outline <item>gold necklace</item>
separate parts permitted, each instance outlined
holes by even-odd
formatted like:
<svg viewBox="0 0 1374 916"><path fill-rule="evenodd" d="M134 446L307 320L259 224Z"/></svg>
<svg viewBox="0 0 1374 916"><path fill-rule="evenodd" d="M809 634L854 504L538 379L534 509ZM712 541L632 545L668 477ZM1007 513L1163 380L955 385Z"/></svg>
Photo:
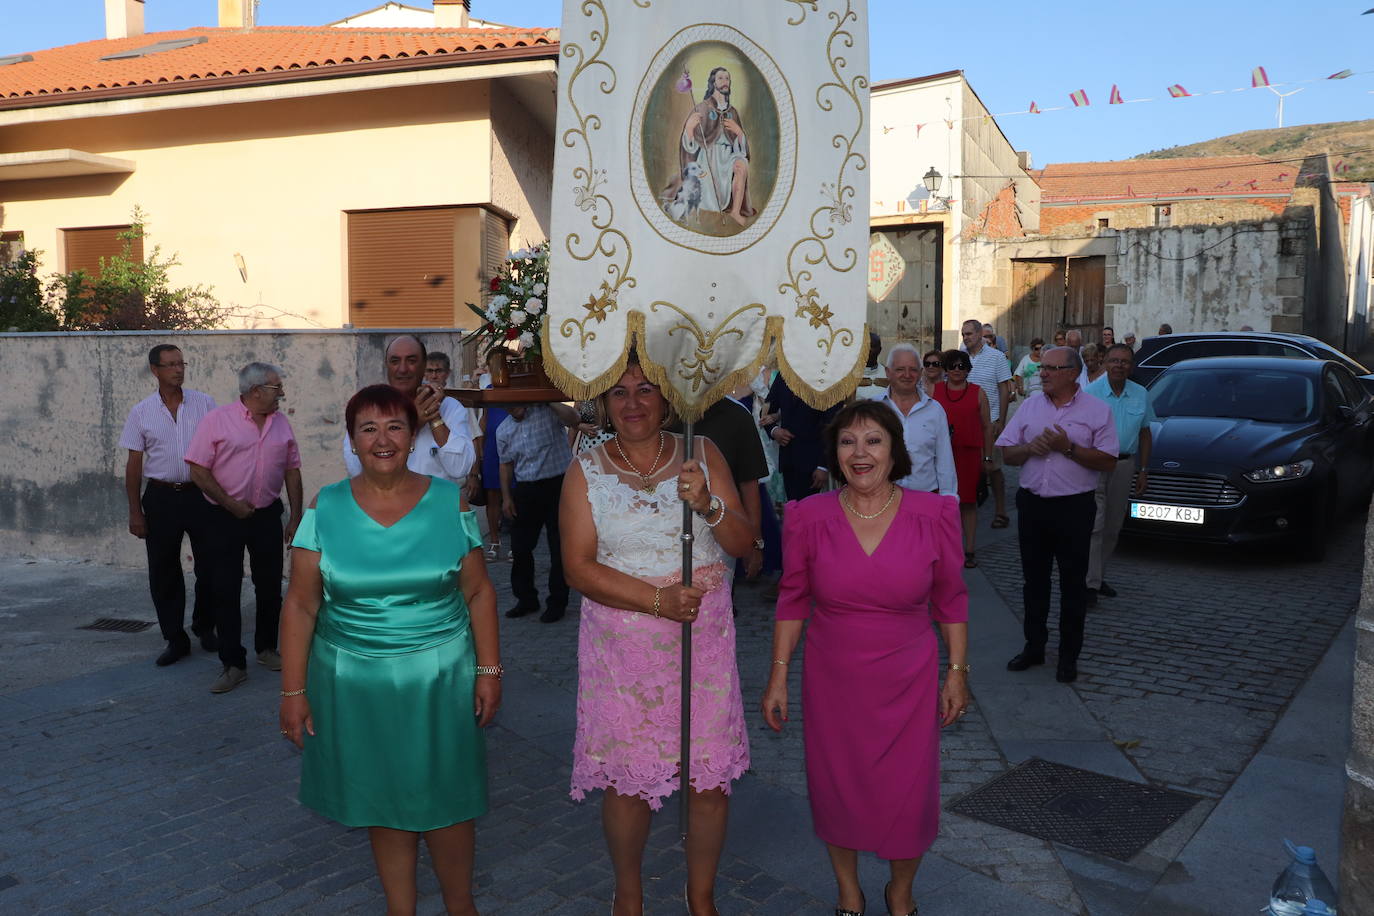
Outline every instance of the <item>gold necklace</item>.
<svg viewBox="0 0 1374 916"><path fill-rule="evenodd" d="M852 506L846 497L846 493L849 489L847 485L841 492L840 497L841 504L850 512L859 518L867 520L871 520L883 515L892 504L899 490L898 486L890 483L891 489L888 499L878 511L872 514L865 514L860 512Z"/></svg>
<svg viewBox="0 0 1374 916"><path fill-rule="evenodd" d="M615 443L621 458L628 467L641 478L643 492L652 493L655 488L650 479L656 469L663 452L666 439L664 433L660 430L658 451L651 465L648 473L641 472L635 464L629 459L620 443L618 433L615 437Z"/></svg>

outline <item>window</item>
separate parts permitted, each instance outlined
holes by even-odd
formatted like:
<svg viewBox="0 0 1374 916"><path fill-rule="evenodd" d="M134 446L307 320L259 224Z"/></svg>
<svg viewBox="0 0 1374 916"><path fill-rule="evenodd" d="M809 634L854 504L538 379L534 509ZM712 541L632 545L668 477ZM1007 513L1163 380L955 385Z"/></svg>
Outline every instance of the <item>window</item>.
<svg viewBox="0 0 1374 916"><path fill-rule="evenodd" d="M1110 228L1110 222L1109 218L1102 217L1097 219L1097 227L1100 229L1105 229Z"/></svg>
<svg viewBox="0 0 1374 916"><path fill-rule="evenodd" d="M0 232L0 264L10 264L16 262L25 249L22 232L16 231Z"/></svg>
<svg viewBox="0 0 1374 916"><path fill-rule="evenodd" d="M1359 382L1349 373L1341 369L1337 368L1331 370L1331 375L1337 379L1346 396L1347 403L1357 408L1363 405L1368 395Z"/></svg>
<svg viewBox="0 0 1374 916"><path fill-rule="evenodd" d="M1313 359L1312 354L1298 347L1289 344L1273 341L1255 341L1253 352L1257 355L1269 357L1275 357L1295 359Z"/></svg>
<svg viewBox="0 0 1374 916"><path fill-rule="evenodd" d="M1167 367L1184 360L1204 357L1254 355L1254 341L1238 339L1236 340L1194 340L1183 342L1166 347L1148 359L1143 365L1154 367Z"/></svg>
<svg viewBox="0 0 1374 916"><path fill-rule="evenodd" d="M69 273L80 268L92 277L100 275L101 261L122 254L126 245L130 243L118 236L131 230L130 225L104 227L68 229L62 230L63 244L63 271ZM139 261L143 260L143 245L141 238L131 241L131 256Z"/></svg>
<svg viewBox="0 0 1374 916"><path fill-rule="evenodd" d="M1327 413L1333 415L1339 414L1342 407L1351 406L1348 401L1346 393L1343 389L1334 371L1329 370L1323 374L1323 396L1325 401L1324 408Z"/></svg>
<svg viewBox="0 0 1374 916"><path fill-rule="evenodd" d="M1158 204L1153 206L1153 225L1159 227L1166 227L1171 225L1171 206L1166 204Z"/></svg>
<svg viewBox="0 0 1374 916"><path fill-rule="evenodd" d="M464 303L481 304L488 293L485 284L509 250L509 229L504 217L480 207L437 207L388 210L353 211L347 214L348 278L348 321L356 327L471 327L476 320Z"/></svg>

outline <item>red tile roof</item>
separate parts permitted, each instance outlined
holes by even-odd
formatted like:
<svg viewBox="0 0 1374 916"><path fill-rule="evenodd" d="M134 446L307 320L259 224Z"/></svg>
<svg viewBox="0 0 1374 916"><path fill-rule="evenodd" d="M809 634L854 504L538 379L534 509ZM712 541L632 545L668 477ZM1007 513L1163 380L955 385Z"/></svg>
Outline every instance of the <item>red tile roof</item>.
<svg viewBox="0 0 1374 916"><path fill-rule="evenodd" d="M1052 164L1031 173L1042 189L1041 204L1067 203L1080 200L1153 199L1184 197L1254 196L1258 194L1292 194L1302 165L1301 161L1276 163L1254 155L1159 159Z"/></svg>
<svg viewBox="0 0 1374 916"><path fill-rule="evenodd" d="M82 93L97 93L99 98L165 89L212 88L254 77L263 83L350 74L359 69L414 66L418 63L463 65L471 58L501 57L507 59L554 57L558 49L558 29L479 28L436 30L299 27L260 27L252 29L198 28L146 34L123 39L99 40L33 52L33 60L0 67L0 104L26 99L37 105L82 100ZM207 42L129 59L106 61L101 57L162 42L205 36Z"/></svg>

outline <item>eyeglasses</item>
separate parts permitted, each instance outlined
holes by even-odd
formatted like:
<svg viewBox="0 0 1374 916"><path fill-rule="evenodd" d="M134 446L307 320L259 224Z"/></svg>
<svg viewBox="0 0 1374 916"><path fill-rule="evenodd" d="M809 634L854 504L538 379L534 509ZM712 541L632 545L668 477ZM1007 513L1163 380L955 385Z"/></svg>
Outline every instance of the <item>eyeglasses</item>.
<svg viewBox="0 0 1374 916"><path fill-rule="evenodd" d="M1050 365L1041 363L1041 371L1061 370L1075 368L1069 365Z"/></svg>
<svg viewBox="0 0 1374 916"><path fill-rule="evenodd" d="M927 368L939 368L942 364L938 361L926 361L922 364Z"/></svg>
<svg viewBox="0 0 1374 916"><path fill-rule="evenodd" d="M280 384L275 385L267 384L263 384L256 387L266 388L281 391L284 387Z"/></svg>

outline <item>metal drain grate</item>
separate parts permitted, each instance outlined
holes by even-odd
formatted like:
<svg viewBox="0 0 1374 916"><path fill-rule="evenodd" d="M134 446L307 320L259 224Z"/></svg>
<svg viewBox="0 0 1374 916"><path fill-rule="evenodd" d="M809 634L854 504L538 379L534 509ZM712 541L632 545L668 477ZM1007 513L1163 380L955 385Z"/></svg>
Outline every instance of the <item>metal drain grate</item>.
<svg viewBox="0 0 1374 916"><path fill-rule="evenodd" d="M152 622L148 621L111 618L101 618L89 624L77 628L80 629L133 633L140 632L152 626Z"/></svg>
<svg viewBox="0 0 1374 916"><path fill-rule="evenodd" d="M1144 785L1035 758L1031 758L948 806L947 810L1019 832L1127 862L1193 807L1199 799L1180 792Z"/></svg>

